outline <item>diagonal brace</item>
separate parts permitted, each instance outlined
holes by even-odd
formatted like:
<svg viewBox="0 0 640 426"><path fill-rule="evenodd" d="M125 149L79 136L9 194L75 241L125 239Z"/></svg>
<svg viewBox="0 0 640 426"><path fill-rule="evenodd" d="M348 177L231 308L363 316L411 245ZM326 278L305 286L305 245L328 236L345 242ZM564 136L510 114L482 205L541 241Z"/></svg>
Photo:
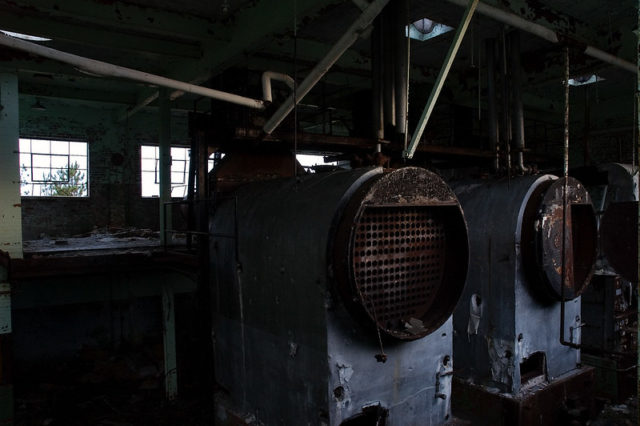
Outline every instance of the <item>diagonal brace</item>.
<svg viewBox="0 0 640 426"><path fill-rule="evenodd" d="M422 136L427 123L433 111L438 98L456 55L463 40L467 29L478 4L480 0L470 0L463 16L461 23L457 29L453 40L441 69L435 83L424 110L421 116L416 129L412 136L411 141L408 147L403 153L403 158L411 159Z"/></svg>

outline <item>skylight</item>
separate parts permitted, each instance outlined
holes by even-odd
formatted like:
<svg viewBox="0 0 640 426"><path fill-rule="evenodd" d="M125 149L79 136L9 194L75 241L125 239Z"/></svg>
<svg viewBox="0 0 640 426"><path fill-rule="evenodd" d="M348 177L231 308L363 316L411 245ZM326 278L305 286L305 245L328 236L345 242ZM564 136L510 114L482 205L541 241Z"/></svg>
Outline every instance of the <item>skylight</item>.
<svg viewBox="0 0 640 426"><path fill-rule="evenodd" d="M0 30L0 32L5 33L3 34L8 35L17 38L30 41L51 41L51 39L47 38L18 33L4 30Z"/></svg>
<svg viewBox="0 0 640 426"><path fill-rule="evenodd" d="M585 75L569 79L569 85L572 86L581 86L595 83L604 80L604 78L596 75L594 74L590 74L592 75Z"/></svg>
<svg viewBox="0 0 640 426"><path fill-rule="evenodd" d="M410 38L421 41L425 41L446 33L454 29L454 28L434 21L427 18L423 18L416 21L406 27L407 34Z"/></svg>

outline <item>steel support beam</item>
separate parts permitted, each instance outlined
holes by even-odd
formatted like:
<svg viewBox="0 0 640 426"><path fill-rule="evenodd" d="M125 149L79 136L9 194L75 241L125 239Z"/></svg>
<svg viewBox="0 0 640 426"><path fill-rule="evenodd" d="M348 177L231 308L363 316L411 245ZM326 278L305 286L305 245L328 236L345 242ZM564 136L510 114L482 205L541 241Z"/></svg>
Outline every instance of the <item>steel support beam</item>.
<svg viewBox="0 0 640 426"><path fill-rule="evenodd" d="M438 98L450 69L461 44L472 17L479 2L478 0L470 0L468 4L460 24L457 29L450 47L444 62L423 112L419 121L416 129L412 136L411 141L408 147L403 153L403 157L410 159L412 158L419 142L422 136L427 123L433 111Z"/></svg>

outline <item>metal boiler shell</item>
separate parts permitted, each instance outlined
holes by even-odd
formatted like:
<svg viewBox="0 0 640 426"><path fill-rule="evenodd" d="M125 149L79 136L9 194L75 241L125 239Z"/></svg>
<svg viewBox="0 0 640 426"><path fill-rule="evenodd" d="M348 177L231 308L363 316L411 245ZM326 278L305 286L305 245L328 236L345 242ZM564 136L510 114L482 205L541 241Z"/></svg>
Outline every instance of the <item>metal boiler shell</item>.
<svg viewBox="0 0 640 426"><path fill-rule="evenodd" d="M579 361L579 351L559 344L560 303L539 297L529 284L522 257L521 236L524 211L536 188L558 178L550 175L521 177L508 180L460 185L454 188L465 214L469 230L470 260L466 286L454 313L454 358L457 370L462 377L472 379L478 383L496 387L505 392L516 394L521 389L520 363L536 351L544 352L546 356L547 376L550 380L574 369ZM579 342L580 298L578 297L565 304L565 339ZM472 298L475 294L481 297L480 311L472 306Z"/></svg>
<svg viewBox="0 0 640 426"><path fill-rule="evenodd" d="M386 342L385 351L389 360L385 363L377 362L374 356L381 351L377 339L363 330L329 289L328 250L336 215L365 182L382 174L382 169L348 171L254 184L240 189L217 209L210 222L213 286L216 315L214 319L215 365L217 381L229 391L234 405L244 412L255 413L258 420L266 424L336 424L360 412L364 406L378 404L389 410L388 425L441 424L450 413L450 384L452 363L443 364L444 357L452 358L452 323L450 317L436 331L421 339L405 342Z"/></svg>

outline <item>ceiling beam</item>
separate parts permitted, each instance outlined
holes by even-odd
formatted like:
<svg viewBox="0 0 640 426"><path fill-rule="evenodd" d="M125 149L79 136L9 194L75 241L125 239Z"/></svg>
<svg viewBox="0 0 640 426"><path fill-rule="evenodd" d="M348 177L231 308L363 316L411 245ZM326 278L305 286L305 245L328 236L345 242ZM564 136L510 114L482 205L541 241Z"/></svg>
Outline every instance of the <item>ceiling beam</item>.
<svg viewBox="0 0 640 426"><path fill-rule="evenodd" d="M162 37L168 40L198 41L219 36L223 39L227 38L225 32L225 25L211 20L190 15L172 12L153 7L145 7L121 1L81 0L66 0L62 1L40 0L0 0L0 9L5 13L12 13L27 17L40 18L51 21L70 24L80 23L106 29L111 29L122 33ZM47 36L39 28L30 28L37 35ZM270 18L267 14L264 18Z"/></svg>
<svg viewBox="0 0 640 426"><path fill-rule="evenodd" d="M240 62L246 57L245 52L259 50L273 41L274 37L278 35L283 35L293 30L294 22L302 22L306 19L311 19L323 9L339 2L338 0L297 0L296 7L297 16L294 16L294 9L289 2L282 1L256 0L236 13L232 24L227 29L228 42L214 48L204 45L204 55L198 67L188 64L176 68L171 74L172 78L194 84L201 84L222 71ZM121 120L126 118L143 106L157 99L158 91L145 91L141 97L142 101L120 115ZM179 96L181 92L172 92L172 100Z"/></svg>
<svg viewBox="0 0 640 426"><path fill-rule="evenodd" d="M7 31L39 36L52 39L52 45L62 40L76 45L80 45L118 50L125 52L138 53L142 52L154 55L198 59L202 57L202 50L198 42L192 41L183 41L167 39L161 39L152 35L141 33L129 33L118 31L114 31L114 27L102 27L86 22L74 20L70 21L59 21L43 16L33 16L11 11L4 11L0 16L0 28Z"/></svg>
<svg viewBox="0 0 640 426"><path fill-rule="evenodd" d="M118 104L129 104L135 101L135 94L131 93L70 87L66 86L44 85L21 81L19 87L20 95L27 95L45 98L66 99L105 103Z"/></svg>

